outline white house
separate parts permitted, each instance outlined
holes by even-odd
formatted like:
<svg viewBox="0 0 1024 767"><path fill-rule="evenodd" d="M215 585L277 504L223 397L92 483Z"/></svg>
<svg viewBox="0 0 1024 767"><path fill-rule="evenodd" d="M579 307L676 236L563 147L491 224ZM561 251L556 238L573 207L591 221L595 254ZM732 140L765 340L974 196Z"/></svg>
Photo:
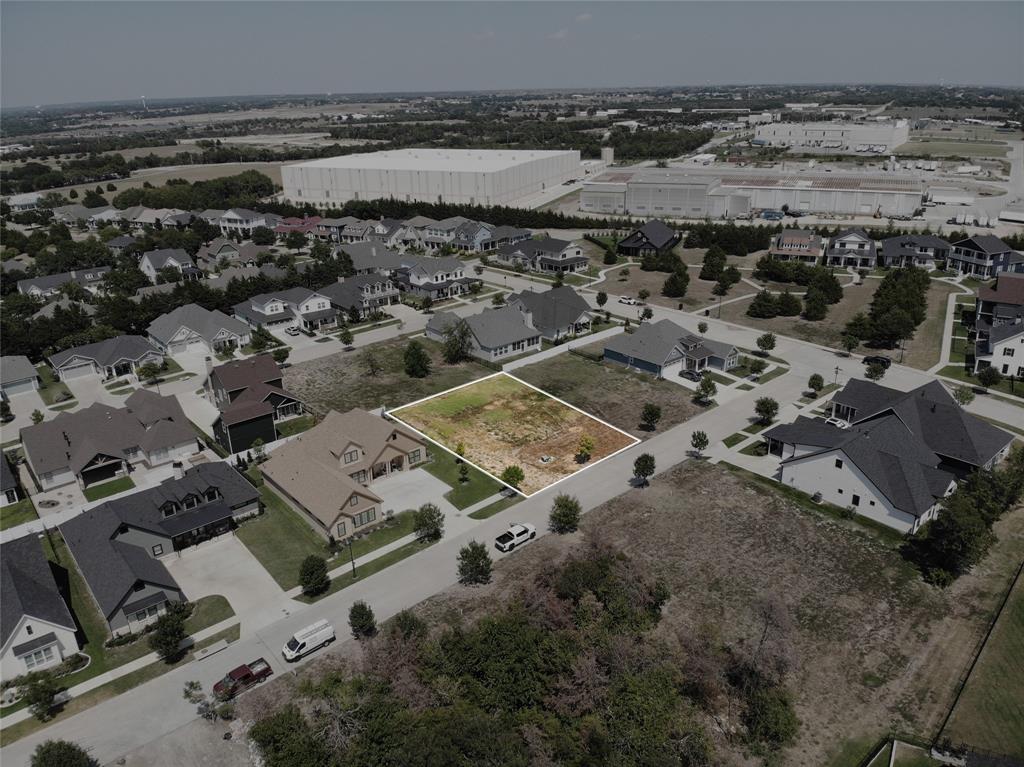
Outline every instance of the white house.
<svg viewBox="0 0 1024 767"><path fill-rule="evenodd" d="M233 306L233 313L254 328L297 320L302 327L308 330L316 330L336 323L338 311L332 305L330 298L324 294L301 287L294 287L286 290L254 296L247 301Z"/></svg>
<svg viewBox="0 0 1024 767"><path fill-rule="evenodd" d="M217 222L224 235L238 234L245 238L249 238L254 228L263 227L273 229L280 223L281 217L271 214L258 212L242 208L235 208L225 211Z"/></svg>
<svg viewBox="0 0 1024 767"><path fill-rule="evenodd" d="M876 267L877 257L877 251L876 244L869 234L862 229L850 229L840 233L832 238L826 251L825 265L870 269Z"/></svg>
<svg viewBox="0 0 1024 767"><path fill-rule="evenodd" d="M139 268L152 283L156 284L161 270L166 269L172 269L181 274L184 279L198 279L202 276L191 257L184 249L160 249L143 253L139 263Z"/></svg>
<svg viewBox="0 0 1024 767"><path fill-rule="evenodd" d="M1003 376L1014 376L1019 379L1024 379L1024 312L1016 315L1015 322L988 327L983 330L979 327L975 348L975 373L986 367L995 367Z"/></svg>

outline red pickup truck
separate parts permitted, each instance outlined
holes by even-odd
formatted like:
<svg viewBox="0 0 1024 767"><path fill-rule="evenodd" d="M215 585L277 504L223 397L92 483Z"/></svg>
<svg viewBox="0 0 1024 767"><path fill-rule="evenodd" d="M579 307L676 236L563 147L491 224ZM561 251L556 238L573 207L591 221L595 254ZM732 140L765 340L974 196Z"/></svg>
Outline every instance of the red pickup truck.
<svg viewBox="0 0 1024 767"><path fill-rule="evenodd" d="M220 700L228 700L269 678L274 673L266 659L260 658L247 664L242 665L232 670L221 680L214 685L213 692Z"/></svg>

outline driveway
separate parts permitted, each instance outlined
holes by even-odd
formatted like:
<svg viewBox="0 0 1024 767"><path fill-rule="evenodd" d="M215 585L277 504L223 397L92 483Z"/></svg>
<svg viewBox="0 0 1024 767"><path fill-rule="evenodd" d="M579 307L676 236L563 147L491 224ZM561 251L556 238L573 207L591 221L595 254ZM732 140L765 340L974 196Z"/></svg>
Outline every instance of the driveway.
<svg viewBox="0 0 1024 767"><path fill-rule="evenodd" d="M54 418L59 412L49 410L38 393L33 391L19 394L11 395L8 400L14 420L0 427L0 441L8 442L19 438L20 429L32 425L31 416L33 411L38 410L44 415L44 419Z"/></svg>
<svg viewBox="0 0 1024 767"><path fill-rule="evenodd" d="M473 526L475 522L453 506L443 496L452 489L442 481L421 468L394 473L386 479L372 483L371 489L383 499L382 508L386 511L392 511L396 514L406 510L416 509L426 503L432 503L438 506L445 515L445 537L463 532Z"/></svg>
<svg viewBox="0 0 1024 767"><path fill-rule="evenodd" d="M118 406L123 405L123 397L118 397L109 393L104 387L104 383L99 375L85 375L68 379L65 383L78 401L78 405L75 409L83 409L97 402Z"/></svg>

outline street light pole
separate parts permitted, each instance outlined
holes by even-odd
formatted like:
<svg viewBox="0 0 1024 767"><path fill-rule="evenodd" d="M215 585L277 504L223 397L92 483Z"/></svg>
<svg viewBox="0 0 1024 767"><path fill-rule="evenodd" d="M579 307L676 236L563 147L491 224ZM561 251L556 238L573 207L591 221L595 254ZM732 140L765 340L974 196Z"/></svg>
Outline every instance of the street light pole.
<svg viewBox="0 0 1024 767"><path fill-rule="evenodd" d="M354 562L353 550L351 537L349 537L347 541L350 555L350 560L353 580L356 578L356 570Z"/></svg>
<svg viewBox="0 0 1024 767"><path fill-rule="evenodd" d="M835 374L834 385L837 385L838 381L838 376L841 371L840 367L837 365L835 368Z"/></svg>

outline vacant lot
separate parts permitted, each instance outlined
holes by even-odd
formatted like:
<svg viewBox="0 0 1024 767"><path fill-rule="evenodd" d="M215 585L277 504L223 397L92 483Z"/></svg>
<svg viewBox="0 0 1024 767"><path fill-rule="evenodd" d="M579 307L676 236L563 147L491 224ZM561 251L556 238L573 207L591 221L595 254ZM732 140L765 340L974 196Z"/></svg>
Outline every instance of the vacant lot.
<svg viewBox="0 0 1024 767"><path fill-rule="evenodd" d="M344 352L292 366L285 370L284 386L319 411L326 412L332 409L344 412L353 408L373 409L383 406L389 408L405 404L491 374L491 370L471 361L449 366L442 361L439 345L425 339L419 339L431 356L433 364L431 374L421 379L411 378L404 372L403 353L408 340L396 339L369 347L380 366L375 375L369 375L365 351Z"/></svg>
<svg viewBox="0 0 1024 767"><path fill-rule="evenodd" d="M790 767L855 766L891 727L929 737L939 725L952 698L957 677L968 667L972 648L1017 564L1024 527L1024 510L1019 510L995 526L1001 540L977 569L944 591L922 583L896 552L900 541L870 532L851 521L832 518L783 496L772 486L711 465L690 462L654 479L648 488L625 493L584 516L583 533L602 537L665 580L673 593L657 635L671 642L677 630L697 631L722 644L757 643L763 627L760 611L763 604L781 601L793 625L781 634L792 649L790 680L801 724L796 742L776 763ZM515 597L545 566L558 563L579 540L579 536L547 536L496 565L494 583L485 587L455 587L418 608L432 622L448 622L456 615L469 621L493 609L494 603ZM719 764L756 764L722 735L721 720L706 725L718 740ZM851 759L832 761L840 749Z"/></svg>
<svg viewBox="0 0 1024 767"><path fill-rule="evenodd" d="M903 364L923 370L929 369L940 361L942 341L947 313L948 295L960 291L954 286L932 280L927 296L927 315L925 320L916 330L913 338L906 345Z"/></svg>
<svg viewBox="0 0 1024 767"><path fill-rule="evenodd" d="M894 154L902 156L963 157L1004 157L1008 150L1008 145L1004 143L996 143L980 141L956 141L926 140L913 140L897 148Z"/></svg>
<svg viewBox="0 0 1024 767"><path fill-rule="evenodd" d="M628 270L628 274L624 279L617 270L609 273L605 281L593 286L597 290L603 290L611 296L618 296L622 295L636 297L641 289L646 289L650 293L647 303L670 308L678 308L681 299L667 297L662 295L662 287L670 274L656 271L645 271L634 265L621 267ZM682 300L684 310L691 310L716 304L719 298L712 293L715 282L698 280L699 268L688 269L690 279L686 294ZM732 287L725 299L741 296L748 293L752 296L757 292L747 284L740 283ZM630 315L633 310L640 311L641 307L634 307L616 304L616 299L612 297L606 307L621 314Z"/></svg>
<svg viewBox="0 0 1024 767"><path fill-rule="evenodd" d="M661 407L662 418L658 425L659 430L669 429L703 411L701 407L694 404L687 390L669 381L661 380L612 364L595 362L573 354L565 353L516 370L517 377L642 439L652 433L641 429L640 415L643 404L652 403ZM589 352L600 353L602 344L593 344L584 348Z"/></svg>
<svg viewBox="0 0 1024 767"><path fill-rule="evenodd" d="M127 179L117 179L112 181L116 188L115 192L103 192L109 202L118 193L128 189L139 188L147 182L156 187L164 186L169 179L184 179L190 182L202 181L236 175L248 170L255 170L270 177L277 186L281 184L280 163L237 163L179 166L164 168L145 169L137 172ZM62 187L47 191L55 191L65 195L73 188L82 194L97 187L94 183L74 186ZM188 148L176 147L176 151L183 151ZM101 186L106 187L106 181Z"/></svg>
<svg viewBox="0 0 1024 767"><path fill-rule="evenodd" d="M451 450L463 445L466 459L497 477L506 467L514 464L522 468L525 478L518 488L529 495L587 466L576 459L581 438L585 435L593 439L592 463L634 443L634 439L586 414L567 406L506 374L499 375L391 412L396 418L410 425Z"/></svg>
<svg viewBox="0 0 1024 767"><path fill-rule="evenodd" d="M1019 579L969 679L944 734L956 742L965 742L984 750L1024 759L1024 680L1024 579Z"/></svg>
<svg viewBox="0 0 1024 767"><path fill-rule="evenodd" d="M837 304L830 306L828 314L825 319L817 322L809 322L797 317L778 317L770 319L753 318L745 315L751 300L739 301L721 306L721 319L765 331L770 331L835 348L839 347L843 330L846 324L857 312L866 311L871 300L881 281L877 279L865 279L861 285L850 286L844 289L844 298ZM793 292L802 291L798 286L790 286ZM733 291L739 290L741 286L736 286Z"/></svg>

